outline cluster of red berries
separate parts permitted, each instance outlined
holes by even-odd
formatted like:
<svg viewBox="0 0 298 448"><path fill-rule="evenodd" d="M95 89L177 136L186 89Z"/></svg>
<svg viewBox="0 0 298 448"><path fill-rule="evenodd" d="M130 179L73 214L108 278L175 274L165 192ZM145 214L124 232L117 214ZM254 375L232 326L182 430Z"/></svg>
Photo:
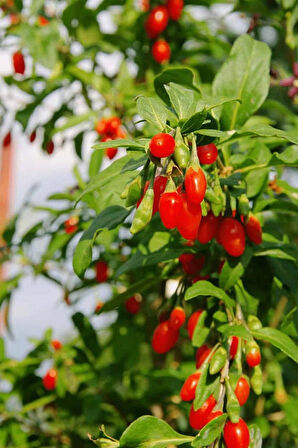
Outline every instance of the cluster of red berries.
<svg viewBox="0 0 298 448"><path fill-rule="evenodd" d="M96 124L95 129L100 136L101 137L100 141L103 142L111 141L117 139L122 139L126 137L126 135L121 125L121 121L119 117L113 116L114 117L100 119ZM111 161L115 157L118 151L117 148L110 147L105 149L105 154Z"/></svg>
<svg viewBox="0 0 298 448"><path fill-rule="evenodd" d="M72 216L64 222L64 225L65 233L70 234L71 234L77 231L78 229L78 224L79 220L78 216Z"/></svg>
<svg viewBox="0 0 298 448"><path fill-rule="evenodd" d="M162 316L162 320L156 328L154 332L152 340L152 344L153 350L157 353L162 354L166 353L173 348L176 344L178 340L179 336L179 330L183 325L185 321L186 317L183 308L179 307L175 307L172 311L170 315L169 319L163 320L164 316Z"/></svg>
<svg viewBox="0 0 298 448"><path fill-rule="evenodd" d="M166 5L160 5L155 7L150 11L145 23L145 27L147 35L150 39L154 39L162 33L167 27L169 19L176 21L180 18L184 5L184 0L167 0ZM154 43L152 47L152 55L156 62L160 64L164 63L169 61L171 54L171 49L169 43L165 39L159 38ZM149 10L149 4L148 7Z"/></svg>
<svg viewBox="0 0 298 448"><path fill-rule="evenodd" d="M58 377L58 373L56 369L52 368L47 371L42 380L44 385L45 389L50 390L54 390L56 387ZM51 342L51 346L55 351L59 351L62 347L62 345L61 341L57 340L52 340Z"/></svg>

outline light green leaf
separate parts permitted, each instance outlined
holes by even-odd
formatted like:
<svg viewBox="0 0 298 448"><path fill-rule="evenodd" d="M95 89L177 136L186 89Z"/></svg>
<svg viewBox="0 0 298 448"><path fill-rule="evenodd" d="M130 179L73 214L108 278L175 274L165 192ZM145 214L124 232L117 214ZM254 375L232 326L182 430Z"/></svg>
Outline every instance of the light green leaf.
<svg viewBox="0 0 298 448"><path fill-rule="evenodd" d="M168 116L168 112L166 107L162 101L158 98L144 97L139 97L137 100L137 110L140 115L147 121L158 128L161 132L165 129Z"/></svg>
<svg viewBox="0 0 298 448"><path fill-rule="evenodd" d="M190 69L186 67L171 67L162 71L160 74L155 77L154 82L155 91L164 102L170 107L170 100L168 95L165 89L165 85L169 84L171 82L187 87L199 92L198 88L196 87L194 79L195 73Z"/></svg>
<svg viewBox="0 0 298 448"><path fill-rule="evenodd" d="M151 141L148 139L141 139L137 140L125 139L116 139L111 142L112 141L101 142L96 144L91 147L96 150L100 150L105 149L111 147L111 146L116 148L120 147L127 148L134 148L145 149L145 141Z"/></svg>
<svg viewBox="0 0 298 448"><path fill-rule="evenodd" d="M192 447L196 448L209 446L213 442L220 436L222 432L227 418L227 414L222 414L209 422L199 433L193 441L191 445Z"/></svg>
<svg viewBox="0 0 298 448"><path fill-rule="evenodd" d="M259 339L270 343L279 349L292 359L298 364L298 348L291 338L282 332L274 328L265 327L258 330L253 330L251 331L253 335L256 339Z"/></svg>
<svg viewBox="0 0 298 448"><path fill-rule="evenodd" d="M247 329L242 325L235 325L225 324L218 327L217 328L218 331L222 333L228 338L231 336L237 336L246 340L252 340L251 335Z"/></svg>
<svg viewBox="0 0 298 448"><path fill-rule="evenodd" d="M198 94L195 91L174 83L168 83L170 84L165 86L166 91L169 96L170 100L172 106L176 112L180 120L186 118L187 118L195 113L196 109L197 102L199 98Z"/></svg>
<svg viewBox="0 0 298 448"><path fill-rule="evenodd" d="M212 296L222 300L232 311L235 305L234 301L223 291L223 289L217 287L207 281L203 280L194 284L186 290L185 296L185 300L190 300L199 296Z"/></svg>

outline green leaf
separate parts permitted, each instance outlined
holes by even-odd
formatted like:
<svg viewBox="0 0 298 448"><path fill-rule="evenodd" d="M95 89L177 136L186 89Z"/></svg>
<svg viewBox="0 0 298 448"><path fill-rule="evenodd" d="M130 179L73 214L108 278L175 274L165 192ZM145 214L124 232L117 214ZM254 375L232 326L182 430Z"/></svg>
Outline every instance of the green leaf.
<svg viewBox="0 0 298 448"><path fill-rule="evenodd" d="M165 88L170 100L172 106L176 112L180 120L187 118L195 113L196 109L197 102L199 98L198 94L193 90L187 88L178 84L170 82L169 85L165 85Z"/></svg>
<svg viewBox="0 0 298 448"><path fill-rule="evenodd" d="M99 171L101 166L104 154L104 152L102 151L96 151L95 149L91 155L89 165L89 171L88 169L89 177L91 178L98 174Z"/></svg>
<svg viewBox="0 0 298 448"><path fill-rule="evenodd" d="M196 283L187 289L185 295L185 299L186 301L190 300L199 296L212 296L217 298L223 301L227 307L231 310L233 310L235 303L222 289L215 286L211 283L207 281L203 280Z"/></svg>
<svg viewBox="0 0 298 448"><path fill-rule="evenodd" d="M250 439L249 448L262 448L262 437L260 428L255 424L251 424L253 425L249 425L249 429Z"/></svg>
<svg viewBox="0 0 298 448"><path fill-rule="evenodd" d="M242 102L224 104L221 117L224 129L231 130L241 126L247 121L249 117L255 113L264 101L268 93L270 82L270 78L269 73L271 52L269 48L265 43L254 40L246 34L239 37L235 42L233 46L229 57L215 77L213 84L213 94L237 98Z"/></svg>
<svg viewBox="0 0 298 448"><path fill-rule="evenodd" d="M88 318L80 312L76 312L72 317L73 322L75 326L79 332L81 337L84 344L96 358L100 353L100 347L98 342L96 333Z"/></svg>
<svg viewBox="0 0 298 448"><path fill-rule="evenodd" d="M65 117L63 118L67 118L65 122L62 126L55 128L52 130L51 135L54 135L65 130L87 121L92 118L96 118L97 114L92 111L90 111L86 113L81 115L76 115L69 117L71 118Z"/></svg>
<svg viewBox="0 0 298 448"><path fill-rule="evenodd" d="M180 434L175 431L164 421L152 416L142 416L135 421L125 430L120 439L120 448L166 448L170 445L178 446L192 441L193 437Z"/></svg>
<svg viewBox="0 0 298 448"><path fill-rule="evenodd" d="M199 92L198 88L194 85L194 78L195 74L191 69L184 67L171 67L173 68L168 68L164 70L158 75L154 78L154 84L155 90L159 97L170 107L170 100L165 88L165 85L171 82L190 88Z"/></svg>
<svg viewBox="0 0 298 448"><path fill-rule="evenodd" d="M200 111L202 112L198 112L193 115L186 121L182 124L181 129L182 134L188 134L192 132L196 131L200 129L204 122L206 117L206 112L204 111Z"/></svg>
<svg viewBox="0 0 298 448"><path fill-rule="evenodd" d="M294 145L287 147L282 153L276 153L278 152L273 153L272 157L269 163L270 166L278 166L282 165L291 166L298 166L298 146Z"/></svg>
<svg viewBox="0 0 298 448"><path fill-rule="evenodd" d="M137 100L137 110L140 115L147 121L158 128L161 132L165 129L168 116L168 111L164 104L161 100L157 98L143 97L139 97Z"/></svg>
<svg viewBox="0 0 298 448"><path fill-rule="evenodd" d="M21 412L23 414L25 414L33 410L43 407L48 404L54 401L55 401L56 397L55 395L47 395L33 401L29 403L28 403L22 407Z"/></svg>
<svg viewBox="0 0 298 448"><path fill-rule="evenodd" d="M93 221L90 227L85 231L76 247L73 258L73 268L75 273L80 277L82 277L92 261L92 247L96 238L100 231L104 229L110 230L116 227L123 222L130 212L130 211L120 206L112 206L103 210Z"/></svg>
<svg viewBox="0 0 298 448"><path fill-rule="evenodd" d="M195 448L203 447L208 446L216 440L220 436L222 432L227 418L227 414L222 414L211 421L202 429L192 442L191 446Z"/></svg>
<svg viewBox="0 0 298 448"><path fill-rule="evenodd" d="M242 325L235 325L225 324L218 327L217 326L217 330L225 335L225 337L229 338L231 336L237 336L246 340L251 340L252 338L250 332Z"/></svg>
<svg viewBox="0 0 298 448"><path fill-rule="evenodd" d="M251 331L253 335L256 339L259 339L270 343L279 349L292 359L298 364L298 348L291 338L282 332L274 328L265 327L258 330L253 330Z"/></svg>
<svg viewBox="0 0 298 448"><path fill-rule="evenodd" d="M127 148L132 148L137 149L135 148L145 149L145 142L146 140L151 141L148 139L141 139L137 140L125 139L116 139L111 142L112 141L101 142L96 144L92 146L93 149L100 150L108 148L112 146L116 148L120 147Z"/></svg>
<svg viewBox="0 0 298 448"><path fill-rule="evenodd" d="M266 186L268 181L269 170L268 168L264 168L262 169L254 170L249 172L246 177L245 179L247 186L247 197L250 198L254 197L259 194L262 189Z"/></svg>
<svg viewBox="0 0 298 448"><path fill-rule="evenodd" d="M284 130L277 129L267 124L257 124L253 126L247 126L243 127L241 131L237 131L241 136L241 134L246 135L246 133L250 133L261 137L276 137L281 139L282 140L288 141L295 144L296 146L298 143L298 136L293 135L288 132L282 131ZM290 157L291 160L293 156L287 155L285 158ZM296 150L294 150L294 154L296 158Z"/></svg>
<svg viewBox="0 0 298 448"><path fill-rule="evenodd" d="M205 341L209 333L210 329L204 326L207 315L207 313L205 309L201 314L195 327L193 334L192 341L192 345L195 347L201 347L201 346Z"/></svg>

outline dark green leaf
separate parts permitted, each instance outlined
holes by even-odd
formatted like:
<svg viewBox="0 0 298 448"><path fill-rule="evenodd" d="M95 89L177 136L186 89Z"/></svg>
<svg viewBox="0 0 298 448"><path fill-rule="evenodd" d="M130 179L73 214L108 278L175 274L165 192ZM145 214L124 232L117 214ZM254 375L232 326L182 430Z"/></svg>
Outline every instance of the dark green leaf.
<svg viewBox="0 0 298 448"><path fill-rule="evenodd" d="M173 68L168 68L163 71L155 77L154 83L155 91L159 96L166 104L170 106L170 102L169 97L165 89L165 85L171 82L187 87L191 88L197 91L199 91L197 87L194 84L194 73L191 69L184 67L171 67Z"/></svg>
<svg viewBox="0 0 298 448"><path fill-rule="evenodd" d="M89 320L89 319L80 312L76 312L72 317L73 322L75 326L79 332L82 339L85 345L96 358L100 353L100 346L99 346L96 333Z"/></svg>
<svg viewBox="0 0 298 448"><path fill-rule="evenodd" d="M227 418L227 414L222 414L211 421L203 428L192 442L191 446L195 448L204 447L209 445L215 441L220 436L222 432Z"/></svg>
<svg viewBox="0 0 298 448"><path fill-rule="evenodd" d="M211 296L216 297L224 302L231 310L234 308L235 304L234 302L222 289L215 286L211 283L205 280L201 280L190 287L186 290L185 296L185 300L190 300L196 297L201 296Z"/></svg>

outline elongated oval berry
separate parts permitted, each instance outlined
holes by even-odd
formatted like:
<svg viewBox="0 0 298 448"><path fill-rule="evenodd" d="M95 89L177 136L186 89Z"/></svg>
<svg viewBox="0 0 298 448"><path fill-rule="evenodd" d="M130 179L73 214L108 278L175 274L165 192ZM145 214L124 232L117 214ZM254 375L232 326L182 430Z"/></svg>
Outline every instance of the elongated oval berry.
<svg viewBox="0 0 298 448"><path fill-rule="evenodd" d="M107 118L102 118L96 123L95 127L95 131L100 135L105 135L107 130L108 120Z"/></svg>
<svg viewBox="0 0 298 448"><path fill-rule="evenodd" d="M179 331L172 329L170 325L168 320L160 323L156 328L153 335L152 341L152 345L153 349L156 353L163 354L167 352L174 347L178 339L179 335Z"/></svg>
<svg viewBox="0 0 298 448"><path fill-rule="evenodd" d="M244 252L245 248L245 232L242 224L234 218L224 218L221 222L219 228L218 236L220 242L228 254L232 256L237 257L241 256Z"/></svg>
<svg viewBox="0 0 298 448"><path fill-rule="evenodd" d="M229 421L225 424L224 431L224 440L227 448L249 448L250 437L248 428L246 424L241 417L237 423L233 423Z"/></svg>
<svg viewBox="0 0 298 448"><path fill-rule="evenodd" d="M97 282L100 283L106 282L108 278L108 266L106 262L104 261L98 261L95 266L96 273L96 277L95 277Z"/></svg>
<svg viewBox="0 0 298 448"><path fill-rule="evenodd" d="M202 216L201 205L199 204L194 204L188 201L186 193L181 193L181 197L182 203L181 211L177 219L177 228L182 237L188 240L195 240L197 236L198 231Z"/></svg>
<svg viewBox="0 0 298 448"><path fill-rule="evenodd" d="M149 146L151 154L156 157L159 158L167 157L174 153L175 145L175 141L173 137L169 134L165 133L159 133L154 136L151 140Z"/></svg>
<svg viewBox="0 0 298 448"><path fill-rule="evenodd" d="M49 155L53 153L54 151L54 143L51 139L48 143L47 141L46 148L46 150Z"/></svg>
<svg viewBox="0 0 298 448"><path fill-rule="evenodd" d="M258 245L262 243L262 229L259 221L254 215L250 215L246 224L245 225L245 230L248 237L250 241L251 241L255 244Z"/></svg>
<svg viewBox="0 0 298 448"><path fill-rule="evenodd" d="M175 21L179 20L180 17L182 13L184 5L184 0L167 0L167 4L166 4L168 12L170 18Z"/></svg>
<svg viewBox="0 0 298 448"><path fill-rule="evenodd" d="M43 383L44 387L48 390L52 390L55 389L56 385L57 379L58 374L56 369L52 368L45 374L45 375L43 378Z"/></svg>
<svg viewBox="0 0 298 448"><path fill-rule="evenodd" d="M118 151L118 149L116 148L110 147L105 149L105 156L109 158L108 159L112 160L116 155Z"/></svg>
<svg viewBox="0 0 298 448"><path fill-rule="evenodd" d="M154 180L153 188L154 194L153 213L152 212L153 215L157 212L159 211L159 204L161 195L164 193L167 183L167 177L165 176L156 176Z"/></svg>
<svg viewBox="0 0 298 448"><path fill-rule="evenodd" d="M163 224L167 229L171 229L176 227L178 223L178 219L181 212L182 206L182 202L181 197L176 190L175 192L165 192L161 195L159 203L159 207L160 217Z"/></svg>
<svg viewBox="0 0 298 448"><path fill-rule="evenodd" d="M214 215L211 210L210 210L207 215L207 216L202 217L202 218L198 232L197 238L200 243L202 244L206 244L210 241L216 236L221 219L221 217L220 216L216 217Z"/></svg>
<svg viewBox="0 0 298 448"><path fill-rule="evenodd" d="M4 136L2 144L4 148L5 147L6 147L10 145L11 143L11 133L10 131Z"/></svg>
<svg viewBox="0 0 298 448"><path fill-rule="evenodd" d="M36 137L36 131L33 131L30 135L29 139L30 143L33 143L35 141Z"/></svg>
<svg viewBox="0 0 298 448"><path fill-rule="evenodd" d="M162 64L169 61L171 55L171 51L170 46L167 41L163 39L159 39L153 44L152 49L152 55L156 62L160 64Z"/></svg>
<svg viewBox="0 0 298 448"><path fill-rule="evenodd" d="M188 334L190 339L192 339L195 328L200 317L203 311L202 309L199 310L191 314L191 316L190 316L187 324L187 328Z"/></svg>
<svg viewBox="0 0 298 448"><path fill-rule="evenodd" d="M51 342L51 346L52 346L54 350L60 350L62 347L62 343L58 340L52 340Z"/></svg>
<svg viewBox="0 0 298 448"><path fill-rule="evenodd" d="M230 350L229 349L230 358L233 359L235 358L236 354L238 349L239 339L237 336L233 336L231 339Z"/></svg>
<svg viewBox="0 0 298 448"><path fill-rule="evenodd" d="M182 307L175 307L170 314L169 323L172 329L177 330L181 328L185 322L186 317L185 312Z"/></svg>
<svg viewBox="0 0 298 448"><path fill-rule="evenodd" d="M189 422L191 427L196 430L200 430L201 429L207 424L209 415L215 406L216 405L216 401L213 395L211 395L197 411L194 410L194 406L192 405L190 412L189 418Z"/></svg>
<svg viewBox="0 0 298 448"><path fill-rule="evenodd" d="M241 406L243 406L246 402L248 399L250 392L250 387L248 382L244 376L243 376L241 377L240 377L237 383L235 390L235 394L237 398L240 405Z"/></svg>
<svg viewBox="0 0 298 448"><path fill-rule="evenodd" d="M191 167L189 167L186 172L185 178L184 180L187 197L188 201L194 204L200 204L203 200L205 196L207 185L206 177L202 169L198 167L198 170L195 170Z"/></svg>
<svg viewBox="0 0 298 448"><path fill-rule="evenodd" d="M125 307L128 313L133 314L133 315L138 313L141 307L141 303L139 299L138 301L138 298L134 296L131 297L125 301Z"/></svg>
<svg viewBox="0 0 298 448"><path fill-rule="evenodd" d="M151 12L149 14L147 20L145 24L145 28L147 33L150 38L153 38L160 34L160 33L164 31L168 24L168 21L169 17L167 9L163 6L158 6L154 8L153 8Z"/></svg>
<svg viewBox="0 0 298 448"><path fill-rule="evenodd" d="M200 376L200 372L195 372L189 376L185 381L182 387L180 392L180 396L183 401L193 401L195 398L195 394L197 386Z"/></svg>
<svg viewBox="0 0 298 448"><path fill-rule="evenodd" d="M196 368L199 369L209 355L211 351L211 349L205 344L203 345L197 349L196 356Z"/></svg>
<svg viewBox="0 0 298 448"><path fill-rule="evenodd" d="M201 164L211 164L215 162L217 158L218 154L218 151L216 146L213 143L197 147L197 153Z"/></svg>
<svg viewBox="0 0 298 448"><path fill-rule="evenodd" d="M22 53L18 51L13 54L13 65L15 73L21 74L23 75L25 71L25 64L24 57Z"/></svg>
<svg viewBox="0 0 298 448"><path fill-rule="evenodd" d="M246 356L246 360L247 364L251 367L254 367L260 364L261 360L261 354L259 349L258 346L253 346L247 350Z"/></svg>

